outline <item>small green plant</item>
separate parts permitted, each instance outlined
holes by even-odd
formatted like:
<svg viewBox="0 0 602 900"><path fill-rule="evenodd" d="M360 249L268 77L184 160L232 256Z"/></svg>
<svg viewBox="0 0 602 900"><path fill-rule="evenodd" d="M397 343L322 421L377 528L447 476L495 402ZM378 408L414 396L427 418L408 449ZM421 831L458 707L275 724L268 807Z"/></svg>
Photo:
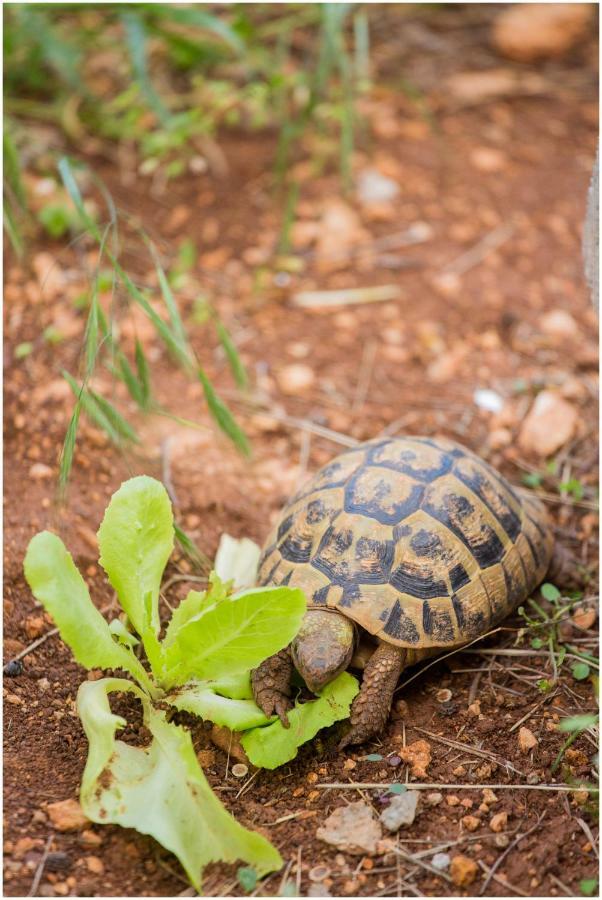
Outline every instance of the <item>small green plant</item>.
<svg viewBox="0 0 602 900"><path fill-rule="evenodd" d="M534 490L540 488L559 494L569 501L578 503L586 498L593 501L597 499L593 490L589 488L579 479L575 477L568 477L564 481L559 472L559 465L556 459L549 459L541 470L524 473L521 479L525 486Z"/></svg>
<svg viewBox="0 0 602 900"><path fill-rule="evenodd" d="M551 771L553 773L557 770L567 749L575 742L582 733L597 726L599 721L599 715L596 713L586 713L560 720L558 727L559 732L569 733L569 736L562 746L552 766Z"/></svg>
<svg viewBox="0 0 602 900"><path fill-rule="evenodd" d="M582 895L584 896L591 897L597 895L598 883L598 879L594 877L589 879L582 879L580 882L579 887Z"/></svg>
<svg viewBox="0 0 602 900"><path fill-rule="evenodd" d="M284 730L279 721L268 720L251 699L250 670L289 643L297 631L307 606L299 589L276 587L233 591L256 565L257 553L251 542L242 543L239 554L227 546L220 552L206 592L190 591L174 612L160 640L159 605L161 579L174 544L173 514L166 489L153 479L142 475L125 482L112 498L98 532L100 561L124 611L109 624L92 603L86 584L60 538L47 531L35 535L28 548L23 569L33 594L52 616L62 637L81 666L127 672L133 679L112 676L80 684L76 705L90 746L79 798L84 812L93 822L119 824L151 835L177 856L195 887L200 890L203 868L210 862L244 860L260 876L282 864L278 851L262 836L240 826L213 793L199 765L189 732L170 721L169 711L184 710L234 729L247 731L242 740L252 763L272 768L294 757L298 747L324 726L346 716L358 686L355 678L343 672L314 703L297 704L291 712L291 729ZM109 694L130 694L140 701L150 741L146 746L133 746L116 739L116 732L128 723L110 710ZM220 576L226 567L235 579L225 582ZM147 663L139 658L140 643Z"/></svg>
<svg viewBox="0 0 602 900"><path fill-rule="evenodd" d="M218 426L243 454L249 455L250 448L246 437L227 406L218 395L191 346L173 290L154 246L143 232L141 237L147 248L154 266L160 293L167 315L167 322L158 314L147 291L139 288L120 262L118 244L118 216L111 197L102 183L98 185L108 207L110 219L103 229L85 205L70 159L62 158L59 163L59 170L67 193L73 205L72 212L86 234L99 246L99 258L96 274L92 282L85 329L81 381L63 371L75 397L75 404L63 445L59 476L59 489L64 494L71 470L81 410L117 445L136 443L138 439L134 429L109 400L96 392L88 385L97 367L103 360L107 363L112 376L122 381L140 410L170 416L153 398L150 369L141 341L135 340L134 361L129 359L120 343L112 312L108 317L101 302L101 295L110 289L112 294L121 286L129 304L138 307L148 318L174 361L188 376L197 378L201 383L209 412ZM211 319L237 384L243 388L247 383L247 375L233 342L216 312L211 310Z"/></svg>
<svg viewBox="0 0 602 900"><path fill-rule="evenodd" d="M171 179L220 154L214 139L222 128L237 127L252 130L274 128L278 130L277 175L282 179L301 152L309 156L316 170L337 159L344 182L349 184L351 159L357 127L356 101L370 86L369 12L348 3L307 4L275 9L239 5L214 11L194 3L185 8L177 4L106 4L93 12L75 5L66 16L61 5L7 4L4 20L5 66L5 106L10 115L25 122L40 121L58 126L75 144L89 133L134 146L141 160L141 175ZM85 63L96 53L112 59L110 86L99 87ZM300 39L308 52L299 54Z"/></svg>

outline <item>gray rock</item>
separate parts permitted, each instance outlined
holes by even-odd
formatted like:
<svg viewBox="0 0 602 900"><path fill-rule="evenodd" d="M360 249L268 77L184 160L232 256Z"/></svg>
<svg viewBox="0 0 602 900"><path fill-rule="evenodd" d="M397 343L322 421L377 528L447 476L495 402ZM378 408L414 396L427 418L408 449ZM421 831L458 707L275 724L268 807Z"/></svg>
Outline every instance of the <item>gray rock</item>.
<svg viewBox="0 0 602 900"><path fill-rule="evenodd" d="M431 861L431 865L435 868L439 870L445 870L449 868L450 862L450 856L446 853L438 853L433 856Z"/></svg>
<svg viewBox="0 0 602 900"><path fill-rule="evenodd" d="M395 198L400 192L399 185L391 179L383 175L377 169L365 169L359 174L358 181L357 192L361 203L365 204L389 202Z"/></svg>
<svg viewBox="0 0 602 900"><path fill-rule="evenodd" d="M362 801L358 801L347 806L336 809L317 830L316 834L319 839L350 853L359 854L373 854L377 852L377 845L382 836L381 824L373 817L372 808Z"/></svg>
<svg viewBox="0 0 602 900"><path fill-rule="evenodd" d="M411 825L415 819L419 795L418 791L407 791L404 793L393 797L389 805L380 815L380 820L383 826L388 830L392 832L396 831L402 826Z"/></svg>

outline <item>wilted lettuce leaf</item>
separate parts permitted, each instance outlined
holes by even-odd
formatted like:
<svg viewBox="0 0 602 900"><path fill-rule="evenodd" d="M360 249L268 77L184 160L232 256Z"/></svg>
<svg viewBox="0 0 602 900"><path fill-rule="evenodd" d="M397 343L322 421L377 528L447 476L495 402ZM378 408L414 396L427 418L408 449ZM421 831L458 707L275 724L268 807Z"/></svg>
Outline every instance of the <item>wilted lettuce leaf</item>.
<svg viewBox="0 0 602 900"><path fill-rule="evenodd" d="M252 669L268 657L288 645L297 632L306 609L305 597L300 590L280 587L269 587L251 590L205 609L177 630L172 643L165 651L165 684L173 686L195 679L214 679Z"/></svg>
<svg viewBox="0 0 602 900"><path fill-rule="evenodd" d="M80 800L85 814L95 822L118 824L152 836L178 857L194 886L200 891L203 869L212 861L233 862L240 859L252 865L260 875L281 867L282 860L277 850L262 836L243 828L227 811L212 791L198 763L189 733L166 720L163 712L154 709L145 694L128 681L120 679L104 679L94 682L83 682L78 693L78 711L89 742L89 753L82 781ZM152 736L152 742L145 748L134 747L114 738L116 730L124 726L126 721L111 712L107 695L111 691L131 691L142 700L145 724Z"/></svg>
<svg viewBox="0 0 602 900"><path fill-rule="evenodd" d="M311 739L323 728L331 725L338 720L348 717L351 703L359 689L358 681L349 672L344 672L323 689L319 698L311 702L300 704L288 712L290 728L285 729L279 719L269 725L252 729L242 736L241 742L251 762L258 767L273 769L289 761L295 757L300 746Z"/></svg>
<svg viewBox="0 0 602 900"><path fill-rule="evenodd" d="M260 547L253 541L248 538L236 539L227 534L222 534L214 562L214 570L223 581L232 581L234 591L244 590L255 585L260 554Z"/></svg>
<svg viewBox="0 0 602 900"><path fill-rule="evenodd" d="M96 668L117 668L127 670L152 694L154 690L149 678L142 665L129 648L118 643L112 636L105 619L92 603L87 587L71 556L58 536L46 531L34 536L29 545L24 562L25 576L34 595L52 617L64 642L70 647L77 662L89 669Z"/></svg>
<svg viewBox="0 0 602 900"><path fill-rule="evenodd" d="M148 658L155 673L159 674L161 666L161 655L157 639L160 626L158 603L162 575L173 548L174 534L171 504L166 490L160 482L147 476L138 476L125 481L112 497L98 532L100 562L117 594L122 607L143 641Z"/></svg>

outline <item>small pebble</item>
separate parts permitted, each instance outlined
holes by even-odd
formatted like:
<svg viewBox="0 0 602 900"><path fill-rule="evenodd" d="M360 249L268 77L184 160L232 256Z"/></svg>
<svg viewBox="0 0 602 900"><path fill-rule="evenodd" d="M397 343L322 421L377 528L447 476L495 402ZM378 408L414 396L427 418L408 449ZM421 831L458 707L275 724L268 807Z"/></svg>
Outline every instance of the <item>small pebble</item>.
<svg viewBox="0 0 602 900"><path fill-rule="evenodd" d="M452 699L452 691L446 688L439 690L436 694L436 698L437 702L441 703L445 703Z"/></svg>
<svg viewBox="0 0 602 900"><path fill-rule="evenodd" d="M446 853L437 853L432 857L431 864L433 867L439 870L445 870L449 867L450 863L450 856Z"/></svg>
<svg viewBox="0 0 602 900"><path fill-rule="evenodd" d="M394 832L404 825L411 825L415 819L419 795L417 791L408 791L393 797L389 805L380 815L380 821L387 830Z"/></svg>
<svg viewBox="0 0 602 900"><path fill-rule="evenodd" d="M310 881L318 883L324 881L330 874L330 869L323 865L317 865L308 872Z"/></svg>
<svg viewBox="0 0 602 900"><path fill-rule="evenodd" d="M89 872L100 875L104 873L104 865L101 859L95 856L90 856L85 858L86 866Z"/></svg>
<svg viewBox="0 0 602 900"><path fill-rule="evenodd" d="M431 792L426 795L426 801L429 806L436 806L440 804L443 799L443 795L438 792Z"/></svg>
<svg viewBox="0 0 602 900"><path fill-rule="evenodd" d="M490 821L489 826L492 831L497 833L503 831L506 827L508 819L508 814L504 811L493 816Z"/></svg>
<svg viewBox="0 0 602 900"><path fill-rule="evenodd" d="M527 778L526 780L528 784L533 785L537 784L541 781L540 780L539 776L534 772L527 774Z"/></svg>
<svg viewBox="0 0 602 900"><path fill-rule="evenodd" d="M46 858L45 869L52 872L64 871L70 868L72 864L72 861L70 857L67 853L60 851L49 852Z"/></svg>
<svg viewBox="0 0 602 900"><path fill-rule="evenodd" d="M462 824L467 831L473 832L477 830L480 825L480 820L476 817L471 815L467 815L461 818Z"/></svg>
<svg viewBox="0 0 602 900"><path fill-rule="evenodd" d="M231 770L233 775L237 778L241 778L245 777L248 773L248 766L242 763L238 763L233 765Z"/></svg>
<svg viewBox="0 0 602 900"><path fill-rule="evenodd" d="M293 395L302 393L311 387L316 379L313 371L308 365L300 364L292 364L283 368L277 375L278 384L283 393L289 395Z"/></svg>
<svg viewBox="0 0 602 900"><path fill-rule="evenodd" d="M3 673L6 677L16 677L22 674L23 670L23 664L21 660L11 660L4 666Z"/></svg>
<svg viewBox="0 0 602 900"><path fill-rule="evenodd" d="M322 885L318 884L313 884L308 887L307 893L307 897L321 897L328 898L332 896L326 887Z"/></svg>
<svg viewBox="0 0 602 900"><path fill-rule="evenodd" d="M501 849L505 848L509 845L510 839L508 835L504 834L497 834L494 840L496 846Z"/></svg>
<svg viewBox="0 0 602 900"><path fill-rule="evenodd" d="M538 740L531 730L525 727L520 727L518 739L520 749L523 753L527 753L532 749L537 746Z"/></svg>
<svg viewBox="0 0 602 900"><path fill-rule="evenodd" d="M401 759L398 755L395 755L388 757L387 761L389 766L393 767L394 768L400 765L401 763Z"/></svg>
<svg viewBox="0 0 602 900"><path fill-rule="evenodd" d="M463 855L456 855L451 862L451 875L453 883L457 886L462 887L469 886L475 879L479 870L477 864L471 859Z"/></svg>

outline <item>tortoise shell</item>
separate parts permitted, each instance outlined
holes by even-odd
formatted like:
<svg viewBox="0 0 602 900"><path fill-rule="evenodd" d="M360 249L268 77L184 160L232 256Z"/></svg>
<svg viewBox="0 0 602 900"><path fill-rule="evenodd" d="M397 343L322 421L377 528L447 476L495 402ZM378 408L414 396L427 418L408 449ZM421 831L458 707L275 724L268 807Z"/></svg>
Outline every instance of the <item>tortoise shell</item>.
<svg viewBox="0 0 602 900"><path fill-rule="evenodd" d="M448 440L416 437L374 439L344 452L329 463L288 503L265 545L259 563L258 584L289 585L303 589L310 607L336 609L379 639L423 654L431 648L453 648L481 635L515 609L544 578L551 559L554 539L541 503L512 487L501 475L472 452Z"/></svg>

